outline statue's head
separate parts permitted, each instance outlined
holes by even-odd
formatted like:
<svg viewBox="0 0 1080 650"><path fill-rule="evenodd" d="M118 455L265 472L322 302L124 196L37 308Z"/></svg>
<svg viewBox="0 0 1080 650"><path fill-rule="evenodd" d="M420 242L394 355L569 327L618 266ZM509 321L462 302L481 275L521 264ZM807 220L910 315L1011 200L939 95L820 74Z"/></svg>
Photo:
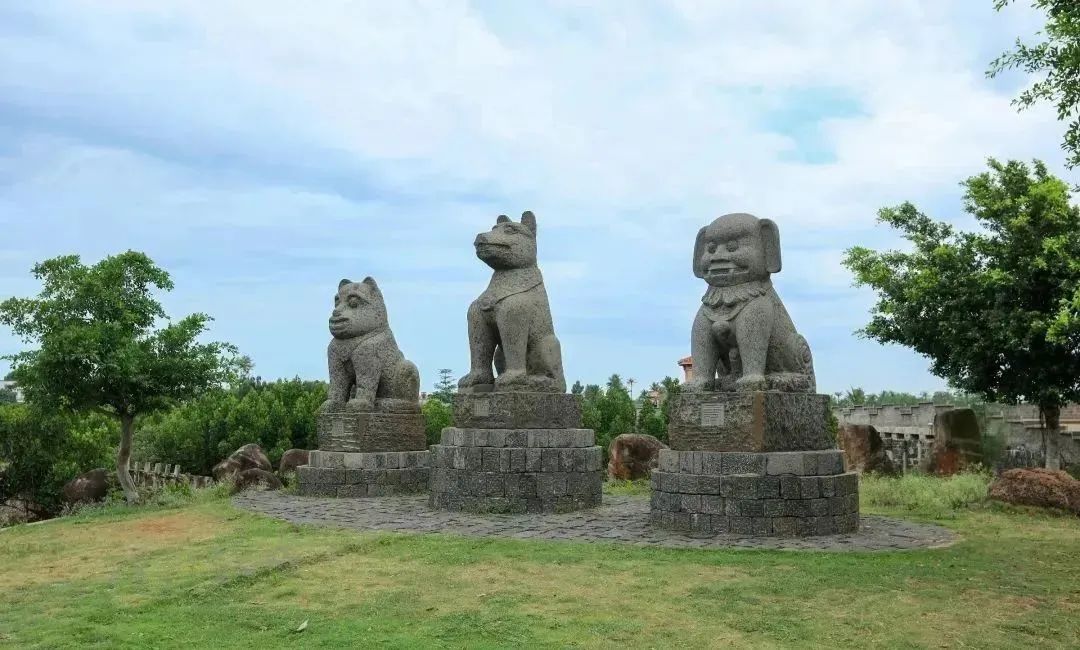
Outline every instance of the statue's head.
<svg viewBox="0 0 1080 650"><path fill-rule="evenodd" d="M771 274L781 271L781 258L778 229L775 223L768 219L759 219L750 214L735 213L722 216L700 230L696 240L693 262L694 274L712 286L726 287L752 281L767 279Z"/></svg>
<svg viewBox="0 0 1080 650"><path fill-rule="evenodd" d="M492 229L477 236L474 243L478 257L493 269L511 269L535 266L537 261L537 246L536 242L537 222L532 212L527 211L522 214L521 223L515 222L505 215L500 215Z"/></svg>
<svg viewBox="0 0 1080 650"><path fill-rule="evenodd" d="M341 280L335 300L335 305L329 321L329 329L334 338L343 339L354 338L384 328L388 325L387 315L382 294L374 279L367 277L361 282L353 282L347 279Z"/></svg>

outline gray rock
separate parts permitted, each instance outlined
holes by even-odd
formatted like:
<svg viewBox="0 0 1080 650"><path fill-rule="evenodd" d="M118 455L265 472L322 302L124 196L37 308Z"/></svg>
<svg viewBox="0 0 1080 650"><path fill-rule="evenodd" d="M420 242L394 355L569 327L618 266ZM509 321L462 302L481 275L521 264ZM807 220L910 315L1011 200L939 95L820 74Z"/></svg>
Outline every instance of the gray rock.
<svg viewBox="0 0 1080 650"><path fill-rule="evenodd" d="M272 472L257 468L252 468L241 471L234 478L231 492L234 494L251 489L276 490L282 488L282 483Z"/></svg>
<svg viewBox="0 0 1080 650"><path fill-rule="evenodd" d="M273 469L268 458L259 445L254 443L250 443L241 447L215 466L212 471L215 481L224 482L232 480L240 473L249 469L259 469L271 473Z"/></svg>
<svg viewBox="0 0 1080 650"><path fill-rule="evenodd" d="M470 372L458 382L461 392L519 391L564 393L566 389L559 339L555 336L547 294L537 262L537 226L535 216L530 212L524 212L520 224L501 214L492 230L478 234L474 242L477 256L494 270L489 286L469 308L468 321L471 361Z"/></svg>
<svg viewBox="0 0 1080 650"><path fill-rule="evenodd" d="M300 449L290 449L283 454L279 463L278 472L279 476L284 477L286 474L295 473L297 467L308 464L309 460L309 451Z"/></svg>
<svg viewBox="0 0 1080 650"><path fill-rule="evenodd" d="M110 486L112 473L103 468L97 468L84 473L67 482L62 489L62 495L65 503L71 504L80 503L90 503L104 500Z"/></svg>
<svg viewBox="0 0 1080 650"><path fill-rule="evenodd" d="M321 413L345 411L419 413L419 374L416 366L404 357L390 329L383 296L374 279L369 277L358 283L345 279L340 282L329 324L332 339L327 352L330 380L327 400L320 409Z"/></svg>
<svg viewBox="0 0 1080 650"><path fill-rule="evenodd" d="M709 284L692 329L691 353L694 365L694 377L687 388L694 390L816 392L816 385L811 352L806 340L797 332L770 280L771 274L781 271L781 255L778 228L773 221L742 213L723 215L700 230L696 238L693 261L694 274Z"/></svg>

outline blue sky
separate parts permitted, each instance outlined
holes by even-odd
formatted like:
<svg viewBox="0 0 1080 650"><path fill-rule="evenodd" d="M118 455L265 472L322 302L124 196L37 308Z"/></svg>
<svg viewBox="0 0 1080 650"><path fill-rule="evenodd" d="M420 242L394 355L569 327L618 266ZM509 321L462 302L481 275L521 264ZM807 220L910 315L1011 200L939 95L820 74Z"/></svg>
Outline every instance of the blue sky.
<svg viewBox="0 0 1080 650"><path fill-rule="evenodd" d="M143 250L173 274L176 290L162 297L171 315L203 311L215 317L211 337L236 343L263 377L325 377L326 321L338 279L374 276L384 290L397 338L430 389L439 368L467 371L466 306L485 286L489 270L474 258L470 241L499 215L534 210L540 223L540 255L570 381L601 382L614 371L643 383L677 373L703 286L691 273L690 256L696 229L723 213L745 211L778 221L785 269L774 279L798 327L812 344L821 389L933 390L943 386L922 357L857 338L874 295L854 288L839 259L850 245L891 246L897 242L873 221L878 208L909 199L936 217L962 223L959 181L983 170L985 157L1044 159L1062 175L1059 126L1048 109L1016 113L1008 101L1031 80L1018 75L987 81L985 65L1018 36L1033 34L1041 20L1022 4L995 14L990 0L875 2L852 0L726 2L686 0L663 2L282 2L263 0L114 2L0 2L0 296L36 294L29 270L36 261L74 251L90 262L127 249ZM16 352L24 344L0 328L0 353Z"/></svg>

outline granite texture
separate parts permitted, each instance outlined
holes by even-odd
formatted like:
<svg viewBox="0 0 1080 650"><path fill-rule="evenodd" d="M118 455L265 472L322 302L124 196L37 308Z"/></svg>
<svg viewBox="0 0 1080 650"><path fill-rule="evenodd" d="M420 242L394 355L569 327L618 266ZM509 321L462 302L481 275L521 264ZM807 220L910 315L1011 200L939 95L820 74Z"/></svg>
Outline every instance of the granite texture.
<svg viewBox="0 0 1080 650"><path fill-rule="evenodd" d="M532 212L524 212L520 223L500 214L492 230L478 234L474 242L477 256L494 270L487 288L468 309L468 325L471 359L470 372L459 381L459 391L468 393L515 391L566 393L560 343L555 334L548 298L542 276L537 264L537 222Z"/></svg>
<svg viewBox="0 0 1080 650"><path fill-rule="evenodd" d="M689 390L817 392L811 352L806 340L799 334L771 282L771 274L781 271L781 255L778 228L773 221L742 213L723 215L699 231L694 247L693 269L696 276L705 280L709 286L692 327L691 346L693 377L688 386Z"/></svg>
<svg viewBox="0 0 1080 650"><path fill-rule="evenodd" d="M488 393L459 393L454 396L453 419L456 427L483 429L579 429L582 421L580 398L576 395L563 393L509 392Z"/></svg>
<svg viewBox="0 0 1080 650"><path fill-rule="evenodd" d="M327 399L319 412L337 411L419 413L419 374L415 365L404 357L390 329L383 296L375 280L369 277L358 283L345 279L340 282L329 324L332 338L327 351L330 380Z"/></svg>
<svg viewBox="0 0 1080 650"><path fill-rule="evenodd" d="M827 428L828 396L804 393L758 392L683 392L672 403L669 428L669 441L672 449L715 451L782 451L832 449L836 444Z"/></svg>
<svg viewBox="0 0 1080 650"><path fill-rule="evenodd" d="M357 498L426 492L430 481L431 471L431 453L427 451L356 453L324 451L312 451L308 465L297 468L298 492L304 496Z"/></svg>
<svg viewBox="0 0 1080 650"><path fill-rule="evenodd" d="M602 449L594 445L594 436L591 430L544 430L466 429L452 427L443 430L441 444L432 447L431 507L443 510L514 514L548 512L567 512L599 505L602 493Z"/></svg>
<svg viewBox="0 0 1080 650"><path fill-rule="evenodd" d="M337 499L304 497L275 492L252 492L234 497L233 502L241 508L301 525L329 526L362 532L383 531L424 534L453 534L470 538L533 539L561 542L617 544L663 548L718 549L763 549L822 552L890 552L948 547L959 539L951 532L940 526L875 516L862 516L857 532L825 536L793 537L770 537L735 533L695 536L650 524L649 499L635 496L605 496L603 505L587 510L562 514L543 513L500 516L430 509L428 497L421 495L408 495L363 499Z"/></svg>
<svg viewBox="0 0 1080 650"><path fill-rule="evenodd" d="M318 448L327 451L360 452L402 451L425 450L427 446L424 420L421 413L393 413L339 411L318 413L317 419Z"/></svg>
<svg viewBox="0 0 1080 650"><path fill-rule="evenodd" d="M661 450L658 470L652 473L651 521L655 525L694 535L738 534L743 535L784 536L830 535L854 532L859 526L858 475L853 472L845 472L842 452L836 450L759 453Z"/></svg>

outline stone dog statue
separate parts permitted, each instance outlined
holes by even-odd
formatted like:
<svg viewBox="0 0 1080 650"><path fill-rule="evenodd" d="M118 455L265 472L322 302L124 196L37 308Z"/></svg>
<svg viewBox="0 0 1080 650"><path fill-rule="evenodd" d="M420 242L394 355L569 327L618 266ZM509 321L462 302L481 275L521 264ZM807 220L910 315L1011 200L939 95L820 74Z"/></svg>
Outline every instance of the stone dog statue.
<svg viewBox="0 0 1080 650"><path fill-rule="evenodd" d="M320 407L320 412L338 411L411 413L419 410L419 375L417 367L404 357L390 329L383 296L374 279L368 277L358 283L344 278L339 284L333 311L329 321L329 328L333 337L328 348L328 359L330 382L327 401Z"/></svg>
<svg viewBox="0 0 1080 650"><path fill-rule="evenodd" d="M521 391L565 393L566 389L559 339L555 336L548 298L537 262L537 222L533 213L526 211L519 224L501 214L492 229L477 236L474 243L477 256L494 270L489 286L469 308L468 319L471 359L471 371L458 382L461 392ZM496 380L492 370L493 362L498 375Z"/></svg>
<svg viewBox="0 0 1080 650"><path fill-rule="evenodd" d="M742 213L723 215L698 232L692 265L696 276L705 280L709 286L692 328L693 379L688 386L691 390L817 392L810 348L804 338L799 334L771 282L769 276L782 270L778 228L773 221Z"/></svg>

